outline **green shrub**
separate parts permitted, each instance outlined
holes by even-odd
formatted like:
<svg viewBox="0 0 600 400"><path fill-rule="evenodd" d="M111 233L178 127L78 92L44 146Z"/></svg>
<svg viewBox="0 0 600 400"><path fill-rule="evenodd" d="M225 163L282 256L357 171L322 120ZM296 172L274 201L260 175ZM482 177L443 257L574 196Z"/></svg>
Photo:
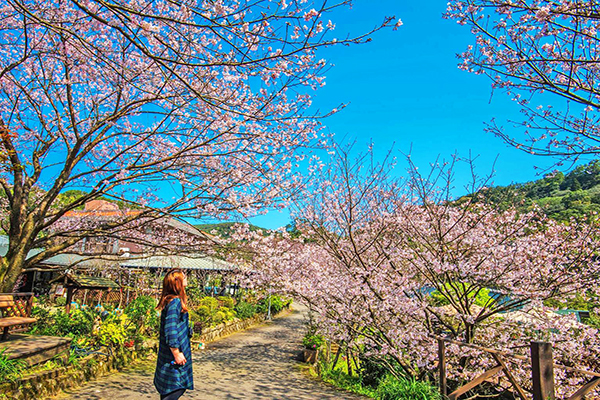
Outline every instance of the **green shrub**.
<svg viewBox="0 0 600 400"><path fill-rule="evenodd" d="M219 304L218 300L212 297L204 297L199 303L199 307L203 306L208 308L212 315L218 308Z"/></svg>
<svg viewBox="0 0 600 400"><path fill-rule="evenodd" d="M94 311L77 309L72 311L68 314L61 310L53 313L46 309L41 307L33 307L32 316L38 320L32 327L30 333L42 335L59 336L65 336L76 337L89 335L92 331L94 321L97 315Z"/></svg>
<svg viewBox="0 0 600 400"><path fill-rule="evenodd" d="M320 335L309 332L304 336L303 340L303 344L306 349L315 350L319 349L319 348L325 344L325 339Z"/></svg>
<svg viewBox="0 0 600 400"><path fill-rule="evenodd" d="M277 296L271 296L271 311L274 315L275 314L279 313L284 307L284 303L281 297Z"/></svg>
<svg viewBox="0 0 600 400"><path fill-rule="evenodd" d="M190 315L190 320L195 323L200 323L204 327L210 326L213 321L214 314L209 307L205 306L200 306L195 309L192 309L189 311Z"/></svg>
<svg viewBox="0 0 600 400"><path fill-rule="evenodd" d="M147 296L139 296L126 307L124 311L135 326L137 331L141 335L156 335L159 329L160 321L156 311L157 302L153 297Z"/></svg>
<svg viewBox="0 0 600 400"><path fill-rule="evenodd" d="M55 305L60 307L64 307L66 304L66 298L61 296L55 299Z"/></svg>
<svg viewBox="0 0 600 400"><path fill-rule="evenodd" d="M381 400L440 400L442 399L437 388L426 381L419 381L412 378L396 377L388 372L386 373L372 385L366 384L364 375L362 373L364 365L361 365L361 375L350 376L344 371L348 371L347 360L339 358L335 371L331 369L331 365L324 361L320 361L320 375L323 380L339 388L376 399Z"/></svg>
<svg viewBox="0 0 600 400"><path fill-rule="evenodd" d="M215 324L219 324L225 321L226 319L226 315L221 311L217 311L214 316L213 319L213 323Z"/></svg>
<svg viewBox="0 0 600 400"><path fill-rule="evenodd" d="M271 295L269 300L269 296L262 299L257 303L257 311L261 313L268 313L269 305L270 301L271 314L276 314L284 308L285 304L284 300L280 296L276 295Z"/></svg>
<svg viewBox="0 0 600 400"><path fill-rule="evenodd" d="M128 323L126 314L121 316L110 316L100 324L98 331L94 335L98 344L114 347L122 347L124 343L129 336L126 328Z"/></svg>
<svg viewBox="0 0 600 400"><path fill-rule="evenodd" d="M234 319L236 316L235 312L229 308L225 307L220 307L218 310L218 312L220 312L224 314L225 316L225 320L228 321Z"/></svg>
<svg viewBox="0 0 600 400"><path fill-rule="evenodd" d="M247 319L252 317L257 313L257 309L256 305L243 301L239 301L235 306L235 312L238 318L243 319Z"/></svg>
<svg viewBox="0 0 600 400"><path fill-rule="evenodd" d="M205 296L204 289L201 285L197 284L198 283L194 284L190 283L186 288L186 292L188 299L188 305L195 306L197 306L199 301L201 301L204 297ZM188 280L190 279L188 276Z"/></svg>
<svg viewBox="0 0 600 400"><path fill-rule="evenodd" d="M231 309L234 308L235 304L235 299L231 298L233 297L225 296L220 296L219 298L218 296L218 300L222 305L222 307L226 307Z"/></svg>
<svg viewBox="0 0 600 400"><path fill-rule="evenodd" d="M371 356L364 356L363 354L359 354L359 360L361 369L362 383L375 388L379 384L380 380L384 378L389 372L382 362L378 358Z"/></svg>
<svg viewBox="0 0 600 400"><path fill-rule="evenodd" d="M346 360L339 359L336 370L332 370L330 365L320 362L321 377L324 381L344 390L348 391L372 398L375 398L375 390L368 386L362 385L362 380L360 376L350 376L342 371L347 370Z"/></svg>

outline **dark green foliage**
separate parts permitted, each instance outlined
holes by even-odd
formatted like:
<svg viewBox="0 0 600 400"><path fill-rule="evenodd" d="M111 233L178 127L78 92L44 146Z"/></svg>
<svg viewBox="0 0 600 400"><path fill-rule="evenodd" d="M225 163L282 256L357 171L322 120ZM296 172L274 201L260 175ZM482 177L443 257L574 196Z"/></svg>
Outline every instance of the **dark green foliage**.
<svg viewBox="0 0 600 400"><path fill-rule="evenodd" d="M235 303L235 299L231 298L233 297L225 296L219 296L217 299L221 304L224 307L230 308L234 308Z"/></svg>
<svg viewBox="0 0 600 400"><path fill-rule="evenodd" d="M362 380L360 376L350 376L343 372L343 368L340 366L344 363L342 362L337 363L340 367L335 370L331 370L330 366L327 366L321 363L321 377L324 381L344 390L372 398L376 398L376 394L374 389L367 385L363 385Z"/></svg>
<svg viewBox="0 0 600 400"><path fill-rule="evenodd" d="M587 218L591 213L600 211L600 161L594 161L588 164L579 166L566 175L557 171L546 175L541 179L531 182L506 186L500 186L483 189L477 193L471 194L458 199L455 203L460 204L468 200L490 204L500 210L504 210L515 207L522 212L530 211L537 204L549 217L559 221L567 221L572 218L581 219Z"/></svg>
<svg viewBox="0 0 600 400"><path fill-rule="evenodd" d="M363 385L364 384L372 387L376 387L381 379L389 372L378 357L366 356L362 353L359 358L361 369L361 373Z"/></svg>
<svg viewBox="0 0 600 400"><path fill-rule="evenodd" d="M268 296L258 301L257 306L257 311L263 313L267 313L269 308L269 302L270 300L271 313L274 314L278 313L290 304L292 302L289 300L285 300L281 297L276 295L271 295L273 296Z"/></svg>
<svg viewBox="0 0 600 400"><path fill-rule="evenodd" d="M158 332L160 323L156 310L157 302L152 296L140 296L135 299L126 307L124 311L131 320L134 325L138 334L143 335L155 336Z"/></svg>
<svg viewBox="0 0 600 400"><path fill-rule="evenodd" d="M367 384L364 373L357 376L350 376L346 373L347 369L346 361L340 360L335 370L331 370L331 365L324 362L320 362L320 373L323 380L339 388L376 399L381 400L440 400L442 399L437 388L429 382L404 377L400 375L397 377L388 373L384 373L378 378ZM364 365L361 365L361 371L364 371Z"/></svg>
<svg viewBox="0 0 600 400"><path fill-rule="evenodd" d="M61 310L52 313L47 309L39 307L33 307L32 316L38 320L32 327L30 333L39 335L60 336L68 336L73 337L86 336L91 334L94 322L97 316L96 313L90 310L83 310L77 309L68 314Z"/></svg>
<svg viewBox="0 0 600 400"><path fill-rule="evenodd" d="M325 340L322 335L320 335L313 333L309 332L304 336L303 340L303 344L306 349L315 350L319 349L320 348L325 344Z"/></svg>
<svg viewBox="0 0 600 400"><path fill-rule="evenodd" d="M237 317L241 319L247 319L252 317L256 314L257 310L257 308L254 304L243 301L239 301L235 306L234 310L235 310Z"/></svg>

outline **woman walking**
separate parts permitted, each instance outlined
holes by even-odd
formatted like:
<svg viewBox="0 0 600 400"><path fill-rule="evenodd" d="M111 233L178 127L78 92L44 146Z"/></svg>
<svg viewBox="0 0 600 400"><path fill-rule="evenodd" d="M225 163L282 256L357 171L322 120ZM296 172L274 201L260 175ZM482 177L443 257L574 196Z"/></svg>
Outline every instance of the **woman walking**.
<svg viewBox="0 0 600 400"><path fill-rule="evenodd" d="M193 380L188 309L187 308L187 297L185 291L187 284L187 278L181 270L173 270L166 275L163 282L162 294L157 308L161 310L161 321L158 357L154 380L154 384L160 395L160 400L178 400L188 389L193 390Z"/></svg>

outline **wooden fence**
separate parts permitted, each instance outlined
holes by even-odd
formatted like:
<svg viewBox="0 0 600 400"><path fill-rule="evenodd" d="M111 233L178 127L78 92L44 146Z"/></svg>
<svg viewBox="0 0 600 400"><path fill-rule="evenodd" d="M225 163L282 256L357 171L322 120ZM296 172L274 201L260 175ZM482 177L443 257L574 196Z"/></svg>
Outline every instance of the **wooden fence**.
<svg viewBox="0 0 600 400"><path fill-rule="evenodd" d="M600 373L593 372L553 363L552 344L544 342L530 342L530 357L519 355L484 347L440 337L436 337L438 344L438 360L439 386L441 394L451 400L455 400L484 382L489 381L494 376L502 372L510 383L517 397L523 400L555 400L554 369L561 369L591 377L588 382L565 399L570 400L584 400L586 396L600 384ZM481 351L495 360L496 366L456 389L451 393L447 395L446 358L446 343ZM530 395L517 382L513 373L505 361L508 357L529 363L532 371L532 390Z"/></svg>

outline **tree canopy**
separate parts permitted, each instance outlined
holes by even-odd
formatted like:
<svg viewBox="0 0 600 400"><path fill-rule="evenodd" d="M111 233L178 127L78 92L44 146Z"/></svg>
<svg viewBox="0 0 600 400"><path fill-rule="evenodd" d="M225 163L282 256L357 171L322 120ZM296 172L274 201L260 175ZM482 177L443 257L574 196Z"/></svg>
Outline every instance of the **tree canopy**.
<svg viewBox="0 0 600 400"><path fill-rule="evenodd" d="M368 40L368 34L337 39L332 32L335 26L327 17L331 11L350 2L215 1L86 1L0 0L0 133L1 149L0 182L8 224L9 245L7 255L0 260L0 280L5 290L10 290L21 269L67 249L87 236L105 235L136 218L156 218L165 214L221 217L230 213L251 214L284 198L286 192L300 183L294 169L312 149L327 146L329 136L323 133L317 116L310 111L310 91L322 86L328 63L316 56L317 48L330 45L358 43ZM124 219L76 229L59 222L67 213L101 196L144 207L144 211ZM67 190L84 190L84 196L61 196ZM30 259L25 258L33 247L45 250ZM384 18L379 28L391 24L394 18Z"/></svg>

